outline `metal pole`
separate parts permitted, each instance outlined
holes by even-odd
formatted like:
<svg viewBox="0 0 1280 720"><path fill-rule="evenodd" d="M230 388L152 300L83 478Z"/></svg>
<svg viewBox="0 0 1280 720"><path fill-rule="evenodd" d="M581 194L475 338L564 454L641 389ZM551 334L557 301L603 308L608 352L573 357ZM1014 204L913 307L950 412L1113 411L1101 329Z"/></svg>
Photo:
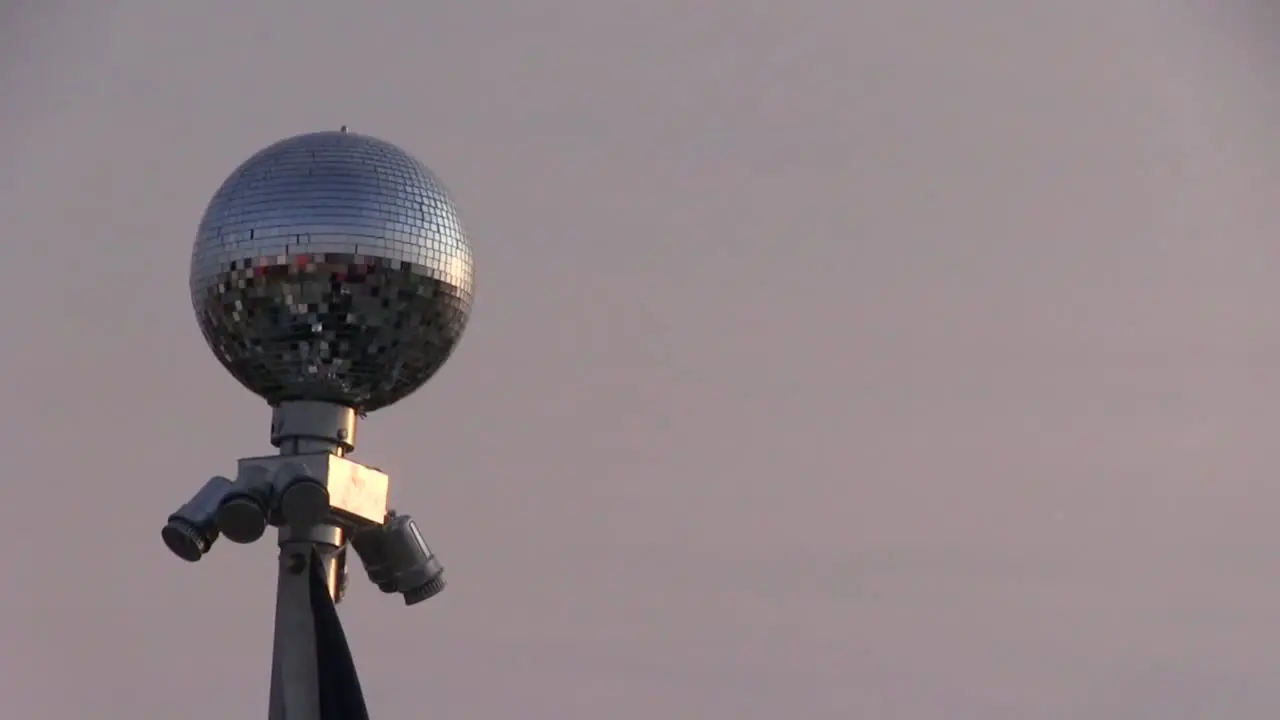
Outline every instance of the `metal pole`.
<svg viewBox="0 0 1280 720"><path fill-rule="evenodd" d="M304 528L282 527L279 532L278 579L273 641L269 720L322 720L321 682L313 591L314 563L320 563L330 601L339 602L345 583L345 539L342 529L335 525L323 523ZM355 414L348 409L323 403L300 402L281 405L273 414L272 441L284 456L323 451L341 456L354 447Z"/></svg>
<svg viewBox="0 0 1280 720"><path fill-rule="evenodd" d="M315 619L312 602L312 574L316 543L308 537L290 538L283 529L281 533L273 646L269 720L321 720L320 683Z"/></svg>

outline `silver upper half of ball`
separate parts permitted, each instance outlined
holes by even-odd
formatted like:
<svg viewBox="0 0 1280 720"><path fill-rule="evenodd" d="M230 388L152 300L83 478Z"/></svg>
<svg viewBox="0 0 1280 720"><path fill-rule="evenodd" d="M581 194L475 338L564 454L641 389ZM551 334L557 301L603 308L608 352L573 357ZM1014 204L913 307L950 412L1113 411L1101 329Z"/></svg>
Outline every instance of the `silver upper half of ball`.
<svg viewBox="0 0 1280 720"><path fill-rule="evenodd" d="M427 167L393 144L343 130L305 134L282 140L256 153L236 169L216 191L200 223L192 254L190 286L194 308L202 333L221 364L244 386L274 405L289 400L316 400L339 403L367 413L394 403L418 389L438 371L460 341L470 313L474 282L472 252L446 189Z"/></svg>

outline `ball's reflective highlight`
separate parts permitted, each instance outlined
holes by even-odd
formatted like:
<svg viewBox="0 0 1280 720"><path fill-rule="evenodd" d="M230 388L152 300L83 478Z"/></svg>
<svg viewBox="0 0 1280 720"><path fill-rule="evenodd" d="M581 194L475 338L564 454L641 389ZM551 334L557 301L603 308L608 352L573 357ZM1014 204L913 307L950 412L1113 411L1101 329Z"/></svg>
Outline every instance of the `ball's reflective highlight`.
<svg viewBox="0 0 1280 720"><path fill-rule="evenodd" d="M393 144L343 130L290 137L259 151L234 171L215 193L199 225L192 258L190 282L193 303L202 333L221 364L242 384L274 405L289 400L322 400L370 412L403 399L431 378L448 358L462 336L471 309L474 279L471 249L446 189L427 167Z"/></svg>

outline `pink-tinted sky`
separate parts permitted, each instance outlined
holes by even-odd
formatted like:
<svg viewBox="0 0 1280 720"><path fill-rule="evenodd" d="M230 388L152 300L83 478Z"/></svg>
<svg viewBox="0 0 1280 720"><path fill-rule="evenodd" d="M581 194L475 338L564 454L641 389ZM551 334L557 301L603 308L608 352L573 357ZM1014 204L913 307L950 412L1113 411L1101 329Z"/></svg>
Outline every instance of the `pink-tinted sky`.
<svg viewBox="0 0 1280 720"><path fill-rule="evenodd" d="M41 2L0 10L0 314L0 461L7 488L0 504L0 694L14 720L173 717L208 720L265 716L275 547L220 545L194 567L168 556L157 535L166 515L212 474L231 472L235 458L267 450L268 409L220 370L197 333L186 290L190 242L204 203L225 175L252 151L287 134L346 125L406 146L443 176L463 210L478 253L478 302L462 348L425 391L365 422L357 457L393 473L395 505L415 514L449 570L449 591L409 611L355 574L343 615L375 718L795 720L1274 719L1280 711L1280 457L1280 314L1280 163L1277 14L1268 4L1172 0L768 1L443 0Z"/></svg>

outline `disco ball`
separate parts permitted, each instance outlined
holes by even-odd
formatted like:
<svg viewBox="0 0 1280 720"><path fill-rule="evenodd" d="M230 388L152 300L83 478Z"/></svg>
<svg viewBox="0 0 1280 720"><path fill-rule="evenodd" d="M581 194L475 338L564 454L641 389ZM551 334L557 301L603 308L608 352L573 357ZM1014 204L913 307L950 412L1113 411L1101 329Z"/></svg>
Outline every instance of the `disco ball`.
<svg viewBox="0 0 1280 720"><path fill-rule="evenodd" d="M390 405L414 392L437 372L456 347L467 324L473 296L473 255L446 189L427 167L393 144L345 130L311 133L282 140L259 151L236 169L216 191L200 223L192 255L190 285L193 304L203 336L221 364L241 384L273 405L298 399L338 403L366 413Z"/></svg>

